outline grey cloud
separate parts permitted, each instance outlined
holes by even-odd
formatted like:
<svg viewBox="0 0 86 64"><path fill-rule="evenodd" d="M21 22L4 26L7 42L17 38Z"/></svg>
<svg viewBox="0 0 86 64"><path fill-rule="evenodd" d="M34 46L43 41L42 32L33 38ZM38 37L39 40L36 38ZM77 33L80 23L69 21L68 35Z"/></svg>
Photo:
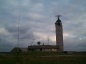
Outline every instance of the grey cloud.
<svg viewBox="0 0 86 64"><path fill-rule="evenodd" d="M2 35L1 38L1 42L0 40L1 44L0 42L1 47L0 48L1 50L0 51L4 50L3 51L5 50L8 49L7 51L10 51L13 47L17 45L18 37L18 29L17 31L18 27L14 26L8 26L8 28L7 26L5 30L10 34L6 36L7 35ZM19 42L20 40L19 44L18 42L19 46L26 46L30 45L32 41L35 42L33 40L37 39L36 38L36 35L35 37L31 29L30 30L30 26L28 29L26 25L24 28L24 26L20 28L19 35ZM0 35L1 35L1 34L0 33ZM6 48L7 49L5 49L5 48Z"/></svg>
<svg viewBox="0 0 86 64"><path fill-rule="evenodd" d="M79 39L78 35L77 37L66 37L66 39L64 41L64 49L70 51L70 50L73 51L85 51L86 49L86 40L84 39L85 40L81 39L83 40Z"/></svg>
<svg viewBox="0 0 86 64"><path fill-rule="evenodd" d="M30 26L19 26L19 30L18 31L18 26L14 25L15 26L11 25L13 26L9 26L6 28L8 32L11 32L9 33L13 34L14 38L15 36L17 40L18 36L18 33L20 35L20 39L23 39L28 38L33 39L34 37L32 30Z"/></svg>
<svg viewBox="0 0 86 64"><path fill-rule="evenodd" d="M4 27L5 29L9 34L7 35L0 34L1 35L1 39L3 40L1 45L3 45L2 48L2 50L7 42L9 44L6 46L12 47L10 46L15 46L16 43L15 42L17 41L18 33L18 29L17 25L19 20L19 10L20 10L20 29L19 31L20 35L20 41L19 45L21 46L25 45L24 46L30 45L32 41L34 41L36 45L36 41L40 38L39 37L34 35L33 32L38 32L46 34L52 36L50 35L55 35L55 28L54 24L56 20L55 20L54 16L57 14L61 14L62 16L61 20L62 20L64 32L65 33L71 34L69 36L69 38L65 37L64 44L65 44L64 47L65 45L65 50L80 50L78 49L82 50L84 49L85 51L85 40L84 40L86 36L86 32L85 28L86 26L85 26L86 24L85 19L86 21L85 16L86 18L85 13L86 13L85 4L86 3L85 0L81 1L81 0L78 1L74 0L73 1L69 0L70 1L66 0L65 2L62 0L56 0L52 1L48 0L48 1L45 0L41 1L37 0L36 2L33 0L25 0L20 2L20 0L11 0L13 1L5 0L0 0L0 25L1 23L0 27ZM43 8L41 9L39 6L39 10L37 10L34 8L36 4L39 4L37 3L41 3L43 4ZM33 14L34 15L37 14L40 16L36 19L37 18L33 18ZM78 37L71 37L71 35L75 35ZM32 18L29 13L33 13ZM21 10L19 9L20 8L21 8ZM56 1L56 5L55 3ZM9 43L10 41L10 45ZM15 44L13 44L14 42ZM20 3L22 4L19 4ZM81 39L83 40L80 40ZM75 48L77 49L74 49Z"/></svg>
<svg viewBox="0 0 86 64"><path fill-rule="evenodd" d="M3 35L1 37L1 33L0 36L0 52L2 52L6 51L7 52L13 48L15 46L10 42L8 40L9 36Z"/></svg>

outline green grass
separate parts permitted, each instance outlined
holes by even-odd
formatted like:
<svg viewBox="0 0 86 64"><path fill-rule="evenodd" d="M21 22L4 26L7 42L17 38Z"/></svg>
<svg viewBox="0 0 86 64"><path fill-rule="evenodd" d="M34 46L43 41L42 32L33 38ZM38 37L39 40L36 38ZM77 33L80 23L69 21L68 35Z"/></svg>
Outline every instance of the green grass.
<svg viewBox="0 0 86 64"><path fill-rule="evenodd" d="M86 64L86 54L69 54L65 53L51 52L30 52L26 53L19 53L19 55L13 54L4 55L0 55L0 64Z"/></svg>

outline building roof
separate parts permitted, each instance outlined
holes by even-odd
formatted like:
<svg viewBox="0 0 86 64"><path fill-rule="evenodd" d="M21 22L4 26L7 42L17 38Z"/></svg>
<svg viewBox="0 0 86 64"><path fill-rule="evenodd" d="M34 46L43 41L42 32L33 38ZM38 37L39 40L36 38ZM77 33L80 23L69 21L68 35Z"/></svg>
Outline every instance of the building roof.
<svg viewBox="0 0 86 64"><path fill-rule="evenodd" d="M58 49L60 47L53 45L41 45L37 46L39 45L35 45L33 46L28 46L28 49Z"/></svg>

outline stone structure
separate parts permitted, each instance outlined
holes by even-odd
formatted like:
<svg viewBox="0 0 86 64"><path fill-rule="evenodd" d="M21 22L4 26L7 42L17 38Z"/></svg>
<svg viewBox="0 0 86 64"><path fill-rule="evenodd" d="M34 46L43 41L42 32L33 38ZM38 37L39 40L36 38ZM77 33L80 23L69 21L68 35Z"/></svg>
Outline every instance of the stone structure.
<svg viewBox="0 0 86 64"><path fill-rule="evenodd" d="M60 47L59 48L58 51L63 51L63 34L62 23L59 17L61 16L59 15L56 17L58 18L56 22L55 21L56 33L56 46Z"/></svg>

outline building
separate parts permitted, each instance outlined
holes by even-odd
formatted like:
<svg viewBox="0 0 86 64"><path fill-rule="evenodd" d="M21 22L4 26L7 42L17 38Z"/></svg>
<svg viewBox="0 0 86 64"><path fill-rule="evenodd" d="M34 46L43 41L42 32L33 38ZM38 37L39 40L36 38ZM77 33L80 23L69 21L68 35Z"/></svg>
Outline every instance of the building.
<svg viewBox="0 0 86 64"><path fill-rule="evenodd" d="M58 18L56 22L55 21L56 34L56 45L41 45L37 46L39 45L32 46L28 46L28 50L31 51L58 51L62 52L63 50L63 34L62 23L59 17L61 16L59 15L56 17Z"/></svg>
<svg viewBox="0 0 86 64"><path fill-rule="evenodd" d="M28 46L28 51L55 51L59 48L57 46L53 45L35 45L33 46Z"/></svg>
<svg viewBox="0 0 86 64"><path fill-rule="evenodd" d="M29 50L26 48L20 48L21 50L21 52L27 52Z"/></svg>
<svg viewBox="0 0 86 64"><path fill-rule="evenodd" d="M56 34L56 46L59 46L59 50L57 51L63 51L63 32L62 23L60 19L60 15L58 15L57 18L58 18L56 22L55 22Z"/></svg>

